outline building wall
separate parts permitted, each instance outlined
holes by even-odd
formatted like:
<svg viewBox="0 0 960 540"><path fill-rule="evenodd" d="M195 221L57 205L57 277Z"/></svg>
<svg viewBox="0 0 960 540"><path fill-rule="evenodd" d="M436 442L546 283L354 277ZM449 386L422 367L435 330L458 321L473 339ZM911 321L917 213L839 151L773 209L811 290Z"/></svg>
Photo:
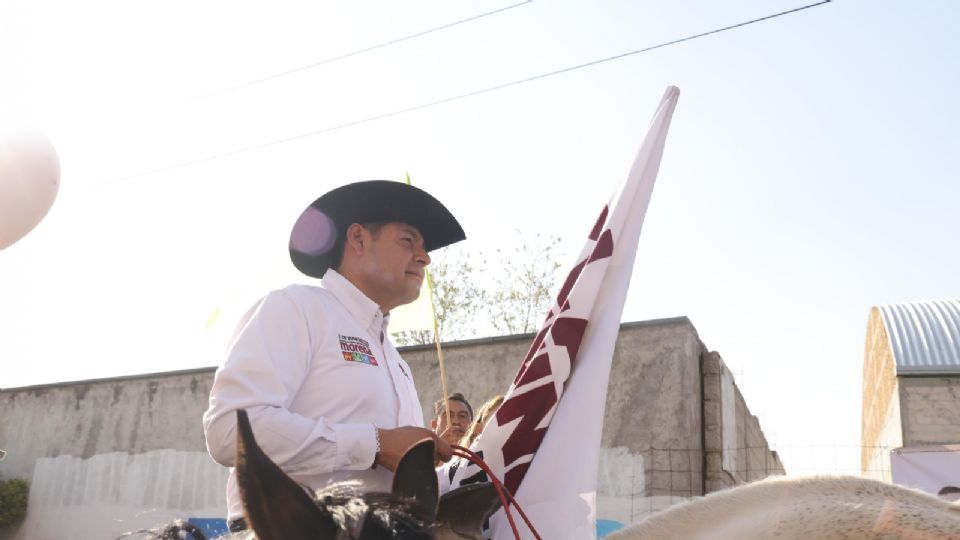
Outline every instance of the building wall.
<svg viewBox="0 0 960 540"><path fill-rule="evenodd" d="M218 517L226 513L225 492L226 470L213 462L205 451L201 421L215 370L207 369L4 390L0 395L0 444L9 454L0 464L2 477L21 477L31 480L27 519L17 528L0 530L0 539L14 538L20 540L115 538L126 532L166 523L177 517Z"/></svg>
<svg viewBox="0 0 960 540"><path fill-rule="evenodd" d="M0 446L7 450L8 456L0 464L0 474L8 477L19 476L31 479L36 460L67 455L83 459L104 453L119 452L137 454L160 449L195 451L205 451L201 416L207 405L214 369L204 369L91 381L38 386L21 389L5 389L0 395L0 409L2 416L0 427Z"/></svg>
<svg viewBox="0 0 960 540"><path fill-rule="evenodd" d="M897 381L895 363L886 329L879 308L873 307L869 315L864 358L862 401L861 472L866 477L889 480L889 450L903 444L897 431L900 425L899 416L891 416L891 411L895 408L900 409L897 400Z"/></svg>
<svg viewBox="0 0 960 540"><path fill-rule="evenodd" d="M717 351L703 354L704 452L706 461L705 494L736 485L761 479L774 474L785 474L785 468L776 452L771 451L756 416L751 414L741 393L734 383L732 376Z"/></svg>
<svg viewBox="0 0 960 540"><path fill-rule="evenodd" d="M898 386L894 385L894 399L889 400L888 409L881 424L881 428L872 441L869 447L863 445L864 457L861 466L861 476L887 482L892 481L890 455L892 450L903 446L903 428L901 412Z"/></svg>
<svg viewBox="0 0 960 540"><path fill-rule="evenodd" d="M903 446L923 446L953 444L960 444L960 377L934 376L899 377L900 410L903 424Z"/></svg>
<svg viewBox="0 0 960 540"><path fill-rule="evenodd" d="M40 540L50 538L115 538L124 532L167 522L174 517L217 517L225 515L225 470L206 456L201 423L215 369L205 369L7 390L0 394L0 445L10 453L0 464L0 476L32 478L29 516L23 527L6 537L18 540ZM627 524L689 497L703 494L703 426L720 425L721 408L725 406L718 392L701 406L700 361L706 352L692 324L685 318L623 324L616 346L605 413L598 481L598 518ZM530 334L447 344L443 349L450 392L461 392L476 406L495 394L506 391L533 338ZM765 450L766 444L755 418L750 415L739 391L734 391L734 403L725 407L736 411L734 446L748 450L736 454L733 472L720 475L718 463L709 462L708 478L716 477L709 490L761 477L756 463L772 463L771 473L782 472L782 464ZM432 402L440 396L436 349L432 346L405 348L402 354L411 365L428 423L432 414ZM723 366L718 354L709 353L706 393ZM723 440L707 447L722 454Z"/></svg>
<svg viewBox="0 0 960 540"><path fill-rule="evenodd" d="M27 518L13 538L28 539L88 540L117 538L125 532L140 530L171 522L179 517L222 518L226 513L225 490L228 470L213 463L206 452L163 449L141 453L113 452L97 454L87 458L64 455L37 459L32 478Z"/></svg>

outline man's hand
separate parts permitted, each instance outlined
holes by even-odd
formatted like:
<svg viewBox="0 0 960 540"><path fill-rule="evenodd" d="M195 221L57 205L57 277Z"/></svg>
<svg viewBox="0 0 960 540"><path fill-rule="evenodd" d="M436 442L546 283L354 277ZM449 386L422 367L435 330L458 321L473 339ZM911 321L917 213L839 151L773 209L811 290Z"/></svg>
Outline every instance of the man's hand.
<svg viewBox="0 0 960 540"><path fill-rule="evenodd" d="M404 426L393 429L379 429L380 439L380 449L375 458L375 464L386 467L389 471L395 471L400 460L407 451L418 443L426 439L431 439L435 442L439 459L444 462L449 460L452 456L452 449L449 443L437 437L435 433L427 429L411 426Z"/></svg>

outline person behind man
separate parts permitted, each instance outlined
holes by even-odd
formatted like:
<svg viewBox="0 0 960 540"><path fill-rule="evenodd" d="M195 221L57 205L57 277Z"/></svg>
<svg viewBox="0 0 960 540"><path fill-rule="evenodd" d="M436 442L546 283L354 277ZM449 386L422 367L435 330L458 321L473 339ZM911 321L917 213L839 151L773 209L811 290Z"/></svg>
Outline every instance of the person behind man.
<svg viewBox="0 0 960 540"><path fill-rule="evenodd" d="M406 450L427 437L437 441L439 458L447 461L451 455L450 445L423 427L423 416L409 366L400 357L386 333L391 309L417 299L430 257L427 252L465 239L464 232L452 214L437 200L420 189L402 183L377 180L344 185L321 196L300 215L291 233L289 248L293 265L309 277L322 278L319 286L293 285L267 294L244 316L230 345L224 364L217 371L203 421L207 450L216 462L229 467L235 466L236 410L246 409L258 442L267 455L298 483L313 490L344 480L360 480L365 491L389 492L395 467ZM232 531L246 528L234 469L227 481L228 522Z"/></svg>
<svg viewBox="0 0 960 540"><path fill-rule="evenodd" d="M496 412L504 400L504 395L496 395L483 404L477 411L473 419L462 433L459 440L451 443L464 447L469 448L480 434L487 422ZM438 466L437 473L441 493L447 493L451 488L451 482L459 466L465 462L462 460L454 460L443 466L439 461L435 464ZM442 399L434 404L438 417L444 416L440 408L443 404ZM438 434L443 434L442 430L438 429L438 419L433 420L432 425ZM451 412L456 405L454 397L461 394L454 394L449 397L452 403Z"/></svg>
<svg viewBox="0 0 960 540"><path fill-rule="evenodd" d="M458 444L467 432L467 429L473 418L473 410L466 398L460 393L453 393L449 397L446 405L442 398L434 403L435 416L431 423L431 427L437 435L451 445ZM447 423L447 411L448 407L450 412L450 424Z"/></svg>
<svg viewBox="0 0 960 540"><path fill-rule="evenodd" d="M469 448L480 434L489 420L496 412L504 400L504 395L498 394L484 403L478 410L475 418L468 428L466 434L458 445Z"/></svg>

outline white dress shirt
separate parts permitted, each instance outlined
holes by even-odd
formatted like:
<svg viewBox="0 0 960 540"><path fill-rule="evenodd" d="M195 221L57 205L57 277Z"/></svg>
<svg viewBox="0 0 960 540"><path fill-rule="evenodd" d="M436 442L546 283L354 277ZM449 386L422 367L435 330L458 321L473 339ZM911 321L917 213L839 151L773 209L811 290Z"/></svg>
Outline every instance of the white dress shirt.
<svg viewBox="0 0 960 540"><path fill-rule="evenodd" d="M320 286L293 285L265 296L240 323L223 367L218 368L203 421L207 447L214 461L233 468L236 449L236 410L246 408L257 442L267 455L297 482L313 490L344 480L362 480L365 491L390 491L393 473L382 467L372 469L377 442L374 427L389 429L405 425L423 426L423 415L409 367L401 358L387 336L388 318L381 313L379 306L333 269L326 272ZM234 469L227 482L228 520L243 516Z"/></svg>

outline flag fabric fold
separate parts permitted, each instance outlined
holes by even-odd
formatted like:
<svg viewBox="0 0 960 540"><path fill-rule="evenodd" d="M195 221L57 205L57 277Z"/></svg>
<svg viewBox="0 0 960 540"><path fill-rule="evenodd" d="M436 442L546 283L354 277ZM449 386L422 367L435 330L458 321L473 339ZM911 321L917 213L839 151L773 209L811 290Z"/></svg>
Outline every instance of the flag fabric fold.
<svg viewBox="0 0 960 540"><path fill-rule="evenodd" d="M597 471L607 385L622 312L634 264L639 237L659 167L671 118L680 92L672 86L666 90L628 176L595 223L573 269L569 273L539 333L535 337L502 404L473 447L514 494L543 538L595 538ZM487 479L477 466L460 462L445 469L453 487ZM490 537L499 540L514 537L502 509L490 519ZM533 538L521 524L523 538Z"/></svg>

